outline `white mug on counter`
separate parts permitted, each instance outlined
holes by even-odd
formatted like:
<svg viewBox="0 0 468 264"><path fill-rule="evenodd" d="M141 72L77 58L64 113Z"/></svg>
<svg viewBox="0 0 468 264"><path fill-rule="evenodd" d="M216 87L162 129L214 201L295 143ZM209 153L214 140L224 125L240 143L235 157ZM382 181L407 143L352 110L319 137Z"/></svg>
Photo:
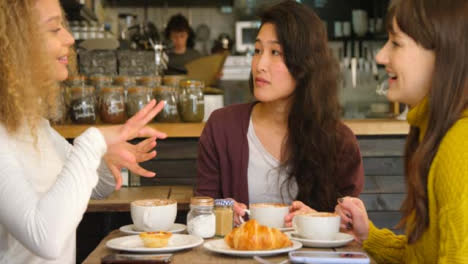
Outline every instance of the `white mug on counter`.
<svg viewBox="0 0 468 264"><path fill-rule="evenodd" d="M171 228L175 221L177 213L177 203L175 200L167 199L147 199L145 200L136 200L131 203L131 217L137 232L138 231L167 231Z"/></svg>

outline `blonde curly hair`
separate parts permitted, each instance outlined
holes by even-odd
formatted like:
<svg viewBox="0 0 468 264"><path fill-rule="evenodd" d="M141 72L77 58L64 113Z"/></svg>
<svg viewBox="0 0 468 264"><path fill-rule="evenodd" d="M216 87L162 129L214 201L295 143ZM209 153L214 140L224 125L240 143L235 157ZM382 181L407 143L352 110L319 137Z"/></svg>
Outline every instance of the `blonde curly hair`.
<svg viewBox="0 0 468 264"><path fill-rule="evenodd" d="M35 6L36 0L0 0L0 117L0 122L10 134L15 133L21 125L26 124L31 127L31 133L35 138L37 125L41 118L53 118L57 111L57 97L61 89L58 82L54 80L52 67L48 62L47 53L45 47L44 35L40 29L38 13Z"/></svg>

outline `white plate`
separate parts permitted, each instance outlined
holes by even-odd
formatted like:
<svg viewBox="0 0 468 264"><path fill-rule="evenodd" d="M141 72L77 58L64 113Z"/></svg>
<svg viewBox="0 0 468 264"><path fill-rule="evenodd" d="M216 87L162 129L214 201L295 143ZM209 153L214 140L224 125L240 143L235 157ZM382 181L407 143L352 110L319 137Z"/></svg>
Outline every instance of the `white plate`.
<svg viewBox="0 0 468 264"><path fill-rule="evenodd" d="M124 232L122 233L130 234L134 235L139 234L144 231L138 231L133 224L129 224L131 225L127 225L120 227L120 231ZM184 231L186 229L186 225L182 224L178 224L176 223L171 226L171 227L167 232L175 233L179 233Z"/></svg>
<svg viewBox="0 0 468 264"><path fill-rule="evenodd" d="M296 250L302 247L301 243L296 241L292 241L293 245L289 247L272 250L259 250L255 251L249 250L238 250L232 249L225 243L224 239L219 239L215 240L208 241L204 243L204 248L210 251L218 253L224 254L241 257L264 256L270 256L288 252Z"/></svg>
<svg viewBox="0 0 468 264"><path fill-rule="evenodd" d="M318 240L308 239L301 237L294 232L286 232L285 234L292 240L301 242L305 247L327 248L334 247L340 247L345 245L354 240L354 236L344 233L337 233L334 239L332 240Z"/></svg>
<svg viewBox="0 0 468 264"><path fill-rule="evenodd" d="M107 247L116 250L131 252L158 253L163 253L177 251L190 248L197 247L203 243L203 239L199 237L190 235L178 234L173 234L169 240L167 247L157 248L150 248L144 247L143 241L141 239L138 235L125 236L109 240L106 244Z"/></svg>

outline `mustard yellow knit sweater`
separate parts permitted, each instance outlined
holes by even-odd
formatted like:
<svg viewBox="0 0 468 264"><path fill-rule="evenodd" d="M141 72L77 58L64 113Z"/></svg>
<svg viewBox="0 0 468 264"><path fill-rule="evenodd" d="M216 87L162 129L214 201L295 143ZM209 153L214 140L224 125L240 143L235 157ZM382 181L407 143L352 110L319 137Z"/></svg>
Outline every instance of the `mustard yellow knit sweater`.
<svg viewBox="0 0 468 264"><path fill-rule="evenodd" d="M430 168L427 188L428 192L429 220L428 228L416 243L409 245L405 235L396 235L387 229L378 229L370 222L368 239L363 244L364 249L379 263L448 263L452 264L459 263L468 264L468 109L466 109L461 117L449 130L443 138ZM427 99L408 113L408 121L411 125L419 127L422 135L427 130Z"/></svg>

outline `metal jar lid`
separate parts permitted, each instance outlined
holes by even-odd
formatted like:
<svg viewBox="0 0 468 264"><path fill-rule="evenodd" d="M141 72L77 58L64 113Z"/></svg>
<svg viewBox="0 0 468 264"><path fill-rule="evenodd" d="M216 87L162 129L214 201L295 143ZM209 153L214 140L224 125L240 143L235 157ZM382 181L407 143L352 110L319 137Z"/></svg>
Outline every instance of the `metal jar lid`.
<svg viewBox="0 0 468 264"><path fill-rule="evenodd" d="M213 206L214 204L214 199L210 197L204 196L196 196L191 198L191 205L200 206Z"/></svg>

